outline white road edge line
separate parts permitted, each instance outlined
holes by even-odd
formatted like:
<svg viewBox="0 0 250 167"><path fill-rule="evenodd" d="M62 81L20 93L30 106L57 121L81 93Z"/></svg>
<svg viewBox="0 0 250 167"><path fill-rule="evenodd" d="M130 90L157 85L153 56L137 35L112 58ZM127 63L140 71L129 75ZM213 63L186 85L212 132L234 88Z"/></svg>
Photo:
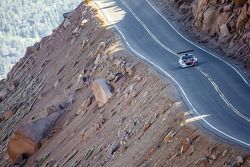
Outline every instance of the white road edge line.
<svg viewBox="0 0 250 167"><path fill-rule="evenodd" d="M150 0L146 0L149 5L165 20L173 29L177 34L178 34L185 40L194 46L200 49L216 58L225 63L233 69L243 80L250 88L250 85L241 73L232 65L228 62L219 57L203 48L196 44L190 40L188 39L175 29L175 28L161 13L151 2L148 1Z"/></svg>
<svg viewBox="0 0 250 167"><path fill-rule="evenodd" d="M114 24L113 26L115 27L122 37L126 44L130 49L133 52L141 58L147 62L154 66L167 76L178 86L181 91L181 92L192 109L198 116L201 116L197 110L194 107L188 98L184 90L183 89L175 79L169 74L161 68L161 67L147 59L147 58L143 56L132 48L119 28ZM249 147L250 147L250 144L228 134L218 129L212 125L207 121L203 118L200 119L202 120L210 127L221 134L233 140ZM101 10L104 16L107 18L108 22L110 22L110 21L107 14L106 16L102 10ZM99 5L95 2L97 5L98 6L100 7L100 5ZM97 0L93 0L95 1Z"/></svg>
<svg viewBox="0 0 250 167"><path fill-rule="evenodd" d="M250 122L250 118L249 118L243 114L237 109L233 106L222 92L212 78L212 77L208 75L209 74L203 72L200 67L199 68L195 68L205 76L215 89L215 90L219 95L228 107L237 115L248 122ZM179 57L173 50L169 48L160 41L150 30L147 26L136 14L123 0L121 0L122 4L128 9L135 18L143 27L154 40L162 47L166 50L173 54L174 55L178 57Z"/></svg>

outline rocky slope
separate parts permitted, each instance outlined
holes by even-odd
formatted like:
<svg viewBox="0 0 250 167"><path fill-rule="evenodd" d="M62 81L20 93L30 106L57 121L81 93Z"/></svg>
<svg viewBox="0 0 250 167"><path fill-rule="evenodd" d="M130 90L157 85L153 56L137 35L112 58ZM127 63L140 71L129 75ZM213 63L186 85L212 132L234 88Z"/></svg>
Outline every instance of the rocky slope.
<svg viewBox="0 0 250 167"><path fill-rule="evenodd" d="M201 43L208 43L213 48L217 48L225 52L228 57L239 60L243 63L245 67L250 67L250 18L249 20L250 12L250 0L183 0L173 0L169 1L165 0L154 0L159 7L163 10L167 10L171 14L173 19L182 24L185 30L189 32L200 40Z"/></svg>
<svg viewBox="0 0 250 167"><path fill-rule="evenodd" d="M109 27L102 16L94 6L87 7L82 3L78 8L70 13L67 19L54 31L52 35L42 39L40 43L28 48L26 54L14 67L8 75L7 79L0 82L0 109L2 113L0 121L0 166L10 166L14 164L21 166L44 166L49 167L66 166L181 166L224 166L228 165L241 166L239 165L250 166L250 158L244 150L217 141L218 139L205 134L193 126L199 118L192 118L190 114L186 109L176 89L169 80L164 79L149 66L139 61L125 48L120 39Z"/></svg>

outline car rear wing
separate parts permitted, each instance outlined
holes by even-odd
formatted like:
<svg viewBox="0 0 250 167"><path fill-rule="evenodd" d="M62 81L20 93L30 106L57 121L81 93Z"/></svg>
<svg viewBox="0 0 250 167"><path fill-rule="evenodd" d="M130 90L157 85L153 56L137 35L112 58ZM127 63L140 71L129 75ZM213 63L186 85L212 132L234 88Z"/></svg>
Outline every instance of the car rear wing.
<svg viewBox="0 0 250 167"><path fill-rule="evenodd" d="M177 54L183 54L195 51L193 50L186 50L188 51L177 52Z"/></svg>

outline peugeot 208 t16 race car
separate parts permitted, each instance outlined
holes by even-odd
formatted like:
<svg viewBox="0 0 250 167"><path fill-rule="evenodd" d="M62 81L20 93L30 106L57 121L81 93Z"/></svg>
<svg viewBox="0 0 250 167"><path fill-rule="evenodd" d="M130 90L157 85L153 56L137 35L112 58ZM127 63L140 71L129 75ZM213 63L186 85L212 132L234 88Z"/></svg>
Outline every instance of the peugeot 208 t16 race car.
<svg viewBox="0 0 250 167"><path fill-rule="evenodd" d="M194 56L191 54L184 54L184 55L180 57L179 62L180 67L183 68L187 67L196 66L198 65L198 59Z"/></svg>

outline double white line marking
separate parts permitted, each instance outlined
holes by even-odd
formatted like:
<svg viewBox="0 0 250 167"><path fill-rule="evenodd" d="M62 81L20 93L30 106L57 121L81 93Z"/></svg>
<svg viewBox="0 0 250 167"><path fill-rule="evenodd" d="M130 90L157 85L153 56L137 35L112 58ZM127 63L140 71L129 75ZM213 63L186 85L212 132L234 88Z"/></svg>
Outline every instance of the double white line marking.
<svg viewBox="0 0 250 167"><path fill-rule="evenodd" d="M219 94L222 99L231 110L239 116L248 122L250 122L250 118L249 118L243 114L237 109L232 105L222 92L212 78L212 77L207 74L208 73L203 72L201 68L200 67L196 67L196 69L197 69L207 78L208 78L209 81L215 89L218 94Z"/></svg>

